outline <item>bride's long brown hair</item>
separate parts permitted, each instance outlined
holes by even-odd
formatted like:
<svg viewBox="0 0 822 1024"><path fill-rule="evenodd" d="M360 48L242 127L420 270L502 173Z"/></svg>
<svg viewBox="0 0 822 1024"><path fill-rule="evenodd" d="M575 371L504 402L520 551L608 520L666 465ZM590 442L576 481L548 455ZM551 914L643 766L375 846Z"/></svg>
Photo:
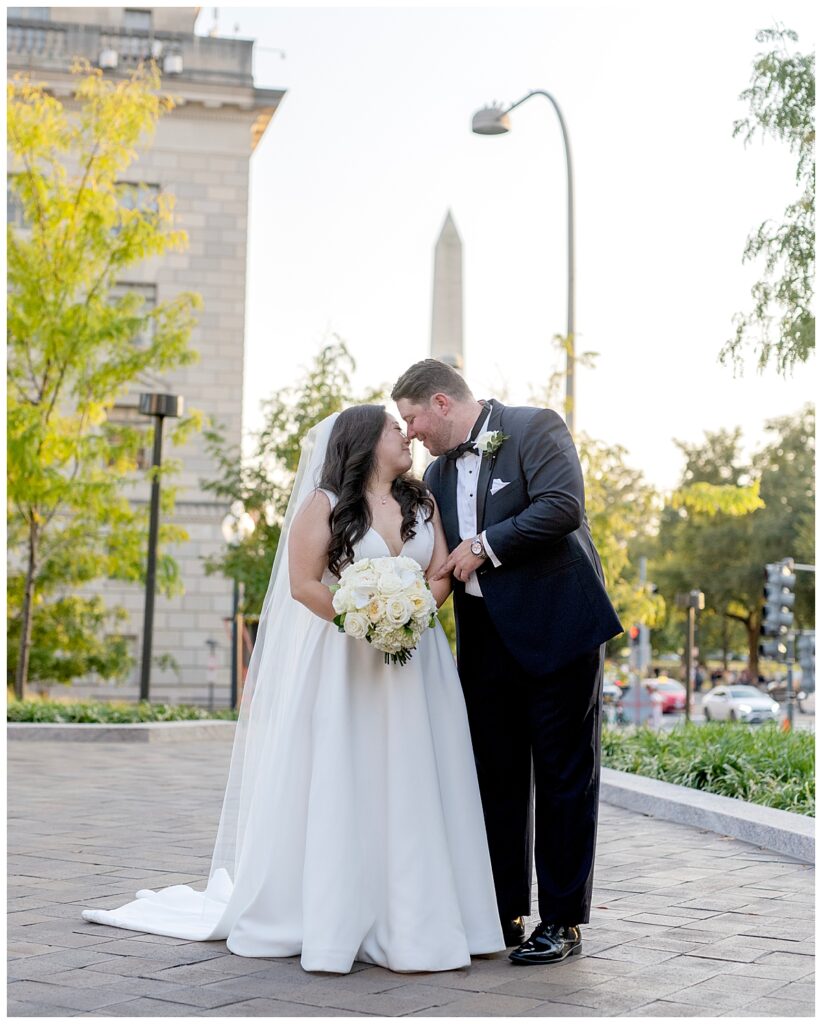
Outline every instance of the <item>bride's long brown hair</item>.
<svg viewBox="0 0 822 1024"><path fill-rule="evenodd" d="M338 416L330 435L319 486L334 493L338 500L330 515L331 539L328 552L329 570L336 576L348 564L354 561L354 546L372 526L372 518L366 495L367 485L377 467L376 449L386 423L385 407L381 405L358 405L345 410ZM418 509L422 507L426 511L425 521L431 521L435 506L423 482L406 473L393 480L391 493L400 505L402 512L401 538L404 542L414 536Z"/></svg>

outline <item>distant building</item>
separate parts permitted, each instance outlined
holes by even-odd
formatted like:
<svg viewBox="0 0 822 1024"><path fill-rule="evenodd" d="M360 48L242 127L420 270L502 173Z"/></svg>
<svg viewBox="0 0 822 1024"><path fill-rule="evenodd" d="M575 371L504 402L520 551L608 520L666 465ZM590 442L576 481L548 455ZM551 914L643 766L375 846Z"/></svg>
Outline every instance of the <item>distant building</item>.
<svg viewBox="0 0 822 1024"><path fill-rule="evenodd" d="M149 190L174 193L178 224L187 230L190 242L186 252L147 261L118 286L139 291L149 303L160 303L185 290L198 291L205 301L190 343L200 356L197 364L145 380L112 413L113 420L147 423L136 410L139 390L183 394L187 409L198 408L225 426L230 444L241 442L249 162L285 92L255 88L252 72L253 41L193 34L199 8L8 7L7 52L8 76L28 70L60 98L71 94L70 64L75 56L84 57L114 78L124 77L140 60L155 57L164 75L164 88L178 100L178 106L161 120L152 146L128 171L128 180ZM180 565L186 594L173 600L157 597L153 654L173 658L177 668L152 669L152 697L204 703L212 690L217 704L228 704L231 647L228 622L232 611L232 584L221 576L205 576L202 558L223 548L221 524L228 507L200 488L200 480L215 475L200 436L196 436L184 447L164 451L182 462L174 521L185 527L191 540L171 551ZM140 585L127 586L105 582L97 590L130 611L129 634L138 663L125 687L89 680L74 685L74 694L137 696L144 592ZM148 500L148 486L138 499Z"/></svg>
<svg viewBox="0 0 822 1024"><path fill-rule="evenodd" d="M435 248L432 313L431 348L430 355L464 372L463 337L463 298L462 243L452 216L449 209Z"/></svg>

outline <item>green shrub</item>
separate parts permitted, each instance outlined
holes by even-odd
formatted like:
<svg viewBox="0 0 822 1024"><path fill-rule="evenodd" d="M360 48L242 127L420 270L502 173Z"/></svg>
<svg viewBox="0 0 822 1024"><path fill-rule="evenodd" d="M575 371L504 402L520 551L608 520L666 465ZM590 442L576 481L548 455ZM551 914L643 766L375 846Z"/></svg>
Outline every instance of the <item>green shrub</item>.
<svg viewBox="0 0 822 1024"><path fill-rule="evenodd" d="M607 767L810 816L815 815L814 734L806 731L782 731L775 723L752 728L740 724L715 722L702 725L686 724L665 732L657 732L647 727L626 731L605 727L602 738L602 763Z"/></svg>
<svg viewBox="0 0 822 1024"><path fill-rule="evenodd" d="M227 708L211 710L187 705L152 704L147 702L136 703L79 701L65 702L54 700L19 700L9 699L6 718L11 722L46 723L90 723L123 724L199 720L234 720L237 712Z"/></svg>

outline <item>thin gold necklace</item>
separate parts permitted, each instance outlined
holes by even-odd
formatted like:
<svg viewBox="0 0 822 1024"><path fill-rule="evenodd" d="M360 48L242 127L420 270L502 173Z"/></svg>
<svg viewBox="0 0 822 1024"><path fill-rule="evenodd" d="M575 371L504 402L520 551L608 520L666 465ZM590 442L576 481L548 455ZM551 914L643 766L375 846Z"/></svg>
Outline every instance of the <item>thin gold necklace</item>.
<svg viewBox="0 0 822 1024"><path fill-rule="evenodd" d="M379 499L382 506L386 506L389 495L390 497L390 492L384 496L374 493L376 492L366 491L371 496Z"/></svg>

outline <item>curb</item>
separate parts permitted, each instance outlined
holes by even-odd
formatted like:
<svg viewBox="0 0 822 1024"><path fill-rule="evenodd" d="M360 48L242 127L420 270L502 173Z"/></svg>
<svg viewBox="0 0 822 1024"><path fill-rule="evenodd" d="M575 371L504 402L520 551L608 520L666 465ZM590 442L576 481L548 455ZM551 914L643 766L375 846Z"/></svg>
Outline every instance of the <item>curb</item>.
<svg viewBox="0 0 822 1024"><path fill-rule="evenodd" d="M815 818L793 813L613 769L601 768L600 798L603 802L662 819L726 835L811 864L815 863Z"/></svg>
<svg viewBox="0 0 822 1024"><path fill-rule="evenodd" d="M62 723L7 723L7 739L21 741L118 742L173 742L193 740L213 739L233 735L235 721L209 720L194 721L137 723L128 724L90 723L66 724Z"/></svg>

